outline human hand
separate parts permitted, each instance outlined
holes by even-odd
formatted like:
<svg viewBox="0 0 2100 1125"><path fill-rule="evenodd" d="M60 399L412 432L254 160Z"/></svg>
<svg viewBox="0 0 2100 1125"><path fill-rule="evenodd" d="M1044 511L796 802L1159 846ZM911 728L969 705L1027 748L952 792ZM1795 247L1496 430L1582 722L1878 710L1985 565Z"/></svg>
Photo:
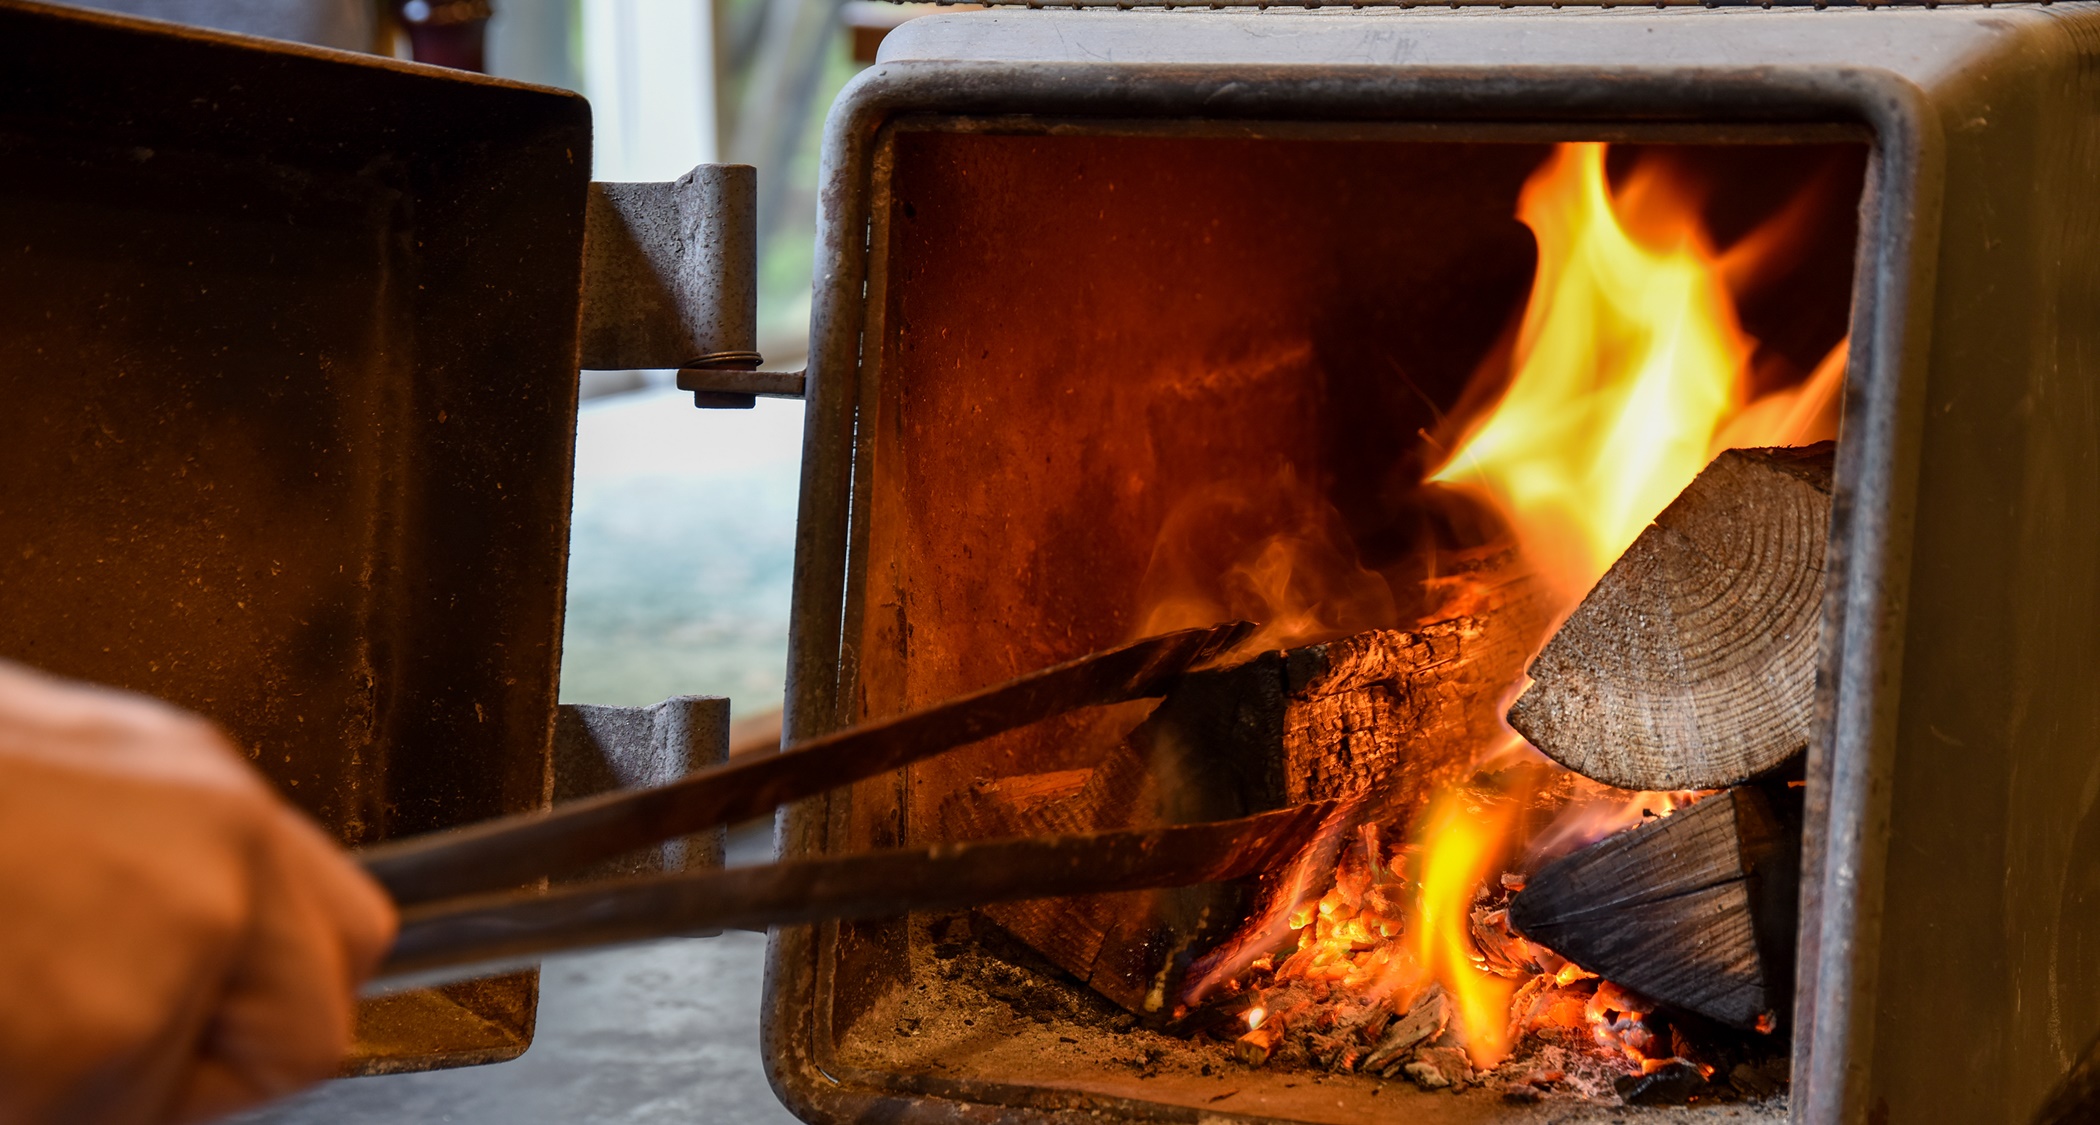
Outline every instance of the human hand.
<svg viewBox="0 0 2100 1125"><path fill-rule="evenodd" d="M140 1123L196 1121L277 1096L330 1074L348 1046L357 983L370 973L392 940L396 920L390 900L316 825L281 800L209 722L156 701L54 679L0 660L0 1123Z"/></svg>

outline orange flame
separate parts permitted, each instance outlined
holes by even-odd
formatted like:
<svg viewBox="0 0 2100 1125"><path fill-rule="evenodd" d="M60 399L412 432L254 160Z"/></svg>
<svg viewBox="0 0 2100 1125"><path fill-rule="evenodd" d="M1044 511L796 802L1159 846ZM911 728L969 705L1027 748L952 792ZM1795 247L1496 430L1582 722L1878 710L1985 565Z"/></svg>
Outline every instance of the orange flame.
<svg viewBox="0 0 2100 1125"><path fill-rule="evenodd" d="M1693 194L1671 184L1661 164L1641 164L1617 200L1606 177L1604 144L1562 144L1521 193L1517 215L1534 233L1540 250L1535 283L1519 328L1514 373L1499 403L1463 440L1430 480L1480 492L1505 512L1539 573L1572 604L1710 460L1724 431L1730 444L1789 444L1812 439L1843 370L1840 358L1828 376L1772 402L1748 402L1749 362L1757 344L1741 327L1723 261L1706 236ZM1739 412L1757 425L1728 426Z"/></svg>
<svg viewBox="0 0 2100 1125"><path fill-rule="evenodd" d="M1397 614L1390 588L1381 576L1363 567L1341 516L1326 497L1288 466L1253 488L1214 485L1192 491L1179 502L1162 527L1140 588L1141 619L1135 635L1148 636L1235 619L1257 622L1260 628L1237 650L1246 653L1299 646L1394 623Z"/></svg>
<svg viewBox="0 0 2100 1125"><path fill-rule="evenodd" d="M1532 868L1652 818L1666 817L1708 795L1705 791L1629 792L1580 779L1577 793L1547 828L1530 842L1526 859Z"/></svg>
<svg viewBox="0 0 2100 1125"><path fill-rule="evenodd" d="M1470 805L1461 792L1445 791L1430 810L1423 838L1427 841L1415 928L1417 963L1436 978L1456 1000L1465 1027L1465 1047L1477 1066L1487 1070L1498 1064L1510 1049L1506 1025L1514 983L1477 968L1469 927L1471 908L1478 889L1493 873L1511 823L1508 807L1492 808Z"/></svg>
<svg viewBox="0 0 2100 1125"><path fill-rule="evenodd" d="M1312 916L1307 904L1323 874L1333 871L1346 827L1357 819L1359 801L1342 801L1323 820L1310 843L1294 859L1277 880L1256 918L1231 938L1191 964L1187 976L1189 981L1181 998L1184 1005L1199 1003L1210 993L1268 956L1269 951L1288 933L1306 928Z"/></svg>

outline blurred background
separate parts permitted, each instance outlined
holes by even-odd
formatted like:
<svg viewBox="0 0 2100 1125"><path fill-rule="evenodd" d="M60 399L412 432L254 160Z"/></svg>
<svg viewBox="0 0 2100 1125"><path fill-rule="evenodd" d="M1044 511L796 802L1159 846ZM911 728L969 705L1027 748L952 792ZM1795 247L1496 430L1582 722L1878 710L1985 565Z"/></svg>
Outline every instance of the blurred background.
<svg viewBox="0 0 2100 1125"><path fill-rule="evenodd" d="M891 28L932 8L845 0L73 0L76 5L456 67L581 92L594 108L595 180L667 181L704 162L752 163L758 170L760 246L759 345L769 369L799 370L806 356L820 133L826 109ZM778 745L802 426L801 402L762 398L754 410L697 410L671 371L582 372L561 698L564 702L640 705L683 693L729 696L737 719L734 752L763 754ZM544 967L537 1041L521 1060L490 1067L336 1082L243 1119L273 1125L433 1122L792 1122L766 1085L757 1048L764 936L739 933L552 959ZM769 822L732 830L731 864L771 859Z"/></svg>

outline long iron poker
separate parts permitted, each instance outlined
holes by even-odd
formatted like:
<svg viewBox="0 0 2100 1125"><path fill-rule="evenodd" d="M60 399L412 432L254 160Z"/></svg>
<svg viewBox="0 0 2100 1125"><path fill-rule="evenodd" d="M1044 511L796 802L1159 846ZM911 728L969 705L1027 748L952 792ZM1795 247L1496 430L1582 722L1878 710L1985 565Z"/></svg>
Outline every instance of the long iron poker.
<svg viewBox="0 0 2100 1125"><path fill-rule="evenodd" d="M1336 803L1320 802L1228 821L1134 831L943 844L740 868L647 877L562 888L483 895L410 908L374 987L378 991L429 984L521 965L549 952L729 928L896 915L915 910L953 909L1001 901L1187 885L1235 879L1281 868L1323 831Z"/></svg>
<svg viewBox="0 0 2100 1125"><path fill-rule="evenodd" d="M904 715L805 741L773 755L703 770L662 786L604 794L543 810L369 847L360 853L363 864L402 908L478 892L505 890L568 872L666 839L772 812L779 805L884 773L956 747L1080 708L1164 694L1175 677L1238 644L1254 627L1240 622L1156 636L1082 658Z"/></svg>

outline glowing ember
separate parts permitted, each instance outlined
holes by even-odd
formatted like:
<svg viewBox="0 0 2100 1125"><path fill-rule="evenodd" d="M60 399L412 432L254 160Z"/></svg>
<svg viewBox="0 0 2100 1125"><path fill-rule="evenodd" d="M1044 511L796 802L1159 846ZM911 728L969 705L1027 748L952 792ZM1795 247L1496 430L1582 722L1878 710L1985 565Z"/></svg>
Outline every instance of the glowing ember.
<svg viewBox="0 0 2100 1125"><path fill-rule="evenodd" d="M1313 907L1304 905L1316 884L1333 870L1342 826L1355 819L1357 804L1344 801L1323 823L1313 844L1298 855L1280 878L1264 912L1234 937L1191 965L1181 999L1183 1008L1198 1003L1215 990L1249 970L1271 971L1272 949L1289 933L1303 930L1311 924Z"/></svg>

